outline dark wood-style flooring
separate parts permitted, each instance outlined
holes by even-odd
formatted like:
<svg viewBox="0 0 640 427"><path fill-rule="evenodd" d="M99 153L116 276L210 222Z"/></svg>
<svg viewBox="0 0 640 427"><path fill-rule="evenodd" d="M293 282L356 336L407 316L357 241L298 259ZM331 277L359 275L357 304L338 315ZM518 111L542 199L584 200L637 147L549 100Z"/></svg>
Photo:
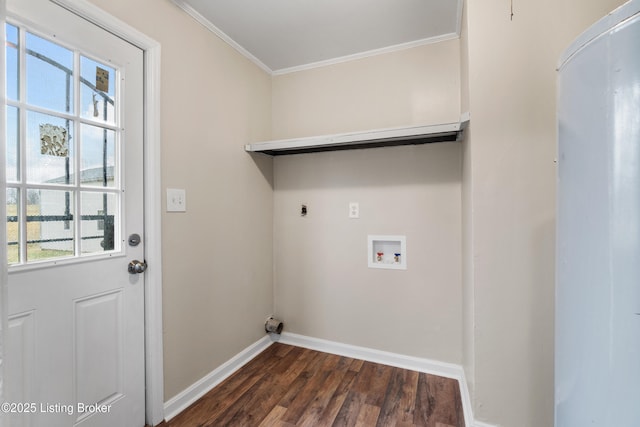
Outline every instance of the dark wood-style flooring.
<svg viewBox="0 0 640 427"><path fill-rule="evenodd" d="M162 427L240 426L245 427L276 426L388 426L465 427L458 382L454 380L283 344L275 343L180 414L168 422L162 423Z"/></svg>

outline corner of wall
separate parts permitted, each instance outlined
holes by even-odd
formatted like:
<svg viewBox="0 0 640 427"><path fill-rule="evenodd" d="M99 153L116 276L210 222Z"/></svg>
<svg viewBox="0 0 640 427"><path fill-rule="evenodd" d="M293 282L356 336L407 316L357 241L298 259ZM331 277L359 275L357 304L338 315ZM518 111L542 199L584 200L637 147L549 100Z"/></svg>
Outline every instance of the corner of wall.
<svg viewBox="0 0 640 427"><path fill-rule="evenodd" d="M473 246L473 198L471 129L473 125L470 123L465 133L465 137L462 143L462 263L462 287L463 305L462 315L463 335L462 333L463 365L466 385L470 396L470 403L472 407L474 400L475 372L474 319ZM469 74L469 48L467 10L467 0L463 4L460 33L461 101L461 111L470 113Z"/></svg>

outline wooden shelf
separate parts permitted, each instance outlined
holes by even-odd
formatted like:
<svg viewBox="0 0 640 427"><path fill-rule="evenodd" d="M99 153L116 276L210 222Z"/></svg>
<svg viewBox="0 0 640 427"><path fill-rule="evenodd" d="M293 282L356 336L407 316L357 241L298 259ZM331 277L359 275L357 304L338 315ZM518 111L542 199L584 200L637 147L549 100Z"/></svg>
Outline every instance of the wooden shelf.
<svg viewBox="0 0 640 427"><path fill-rule="evenodd" d="M429 143L458 141L462 139L464 130L469 122L469 113L464 113L459 122L433 125L392 128L367 131L292 139L267 141L248 144L244 147L247 152L258 152L274 156L281 155L369 148L404 145L413 145Z"/></svg>

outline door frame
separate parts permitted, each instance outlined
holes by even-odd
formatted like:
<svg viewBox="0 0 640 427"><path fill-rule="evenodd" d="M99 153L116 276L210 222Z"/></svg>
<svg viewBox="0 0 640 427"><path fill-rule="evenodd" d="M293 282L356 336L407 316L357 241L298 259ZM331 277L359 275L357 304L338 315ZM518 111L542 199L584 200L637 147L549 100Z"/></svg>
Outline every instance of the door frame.
<svg viewBox="0 0 640 427"><path fill-rule="evenodd" d="M6 209L6 173L0 173L0 183L1 187L0 196L0 211L4 219L4 224L0 229L0 338L0 379L0 402L5 402L5 393L4 370L6 333L8 325L7 294L7 285L8 277L7 262ZM6 50L5 45L6 31L0 31L0 44L3 48L0 49L0 82L5 82L5 54ZM6 129L5 102L6 102L5 85L0 83L0 129ZM5 165L6 145L6 136L4 132L0 132L0 162ZM0 0L0 27L4 28L6 13L6 7L5 0ZM5 425L7 417L3 411L0 411L0 425Z"/></svg>
<svg viewBox="0 0 640 427"><path fill-rule="evenodd" d="M162 323L162 293L161 210L162 206L161 189L161 131L160 127L161 47L159 43L86 0L49 0L103 29L129 42L143 51L144 71L144 190L145 258L150 267L145 273L145 311L144 315L145 327L145 416L147 425L156 425L164 420L164 394ZM2 334L0 342L0 350L5 340L7 321L7 301L6 226L0 228L0 237L3 243L0 249L0 323ZM0 128L4 129L5 105L4 85L0 85ZM3 173L0 179L3 190L0 195L0 206L6 210L6 186L5 177ZM0 23L4 23L6 15L6 0L0 0ZM5 137L3 133L0 137L0 160L5 161ZM3 376L0 370L0 401L3 401ZM4 66L0 70L0 81L4 81ZM0 57L4 65L4 48L0 49ZM0 41L4 41L5 35L1 30ZM0 362L4 354L0 353Z"/></svg>

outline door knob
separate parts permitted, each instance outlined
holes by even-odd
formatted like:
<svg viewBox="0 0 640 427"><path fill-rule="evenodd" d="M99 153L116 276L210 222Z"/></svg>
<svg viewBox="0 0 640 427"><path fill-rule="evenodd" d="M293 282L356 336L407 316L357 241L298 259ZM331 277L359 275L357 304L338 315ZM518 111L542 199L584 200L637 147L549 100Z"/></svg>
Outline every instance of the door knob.
<svg viewBox="0 0 640 427"><path fill-rule="evenodd" d="M131 274L137 274L145 272L147 268L147 263L144 261L132 260L128 265L128 272Z"/></svg>

